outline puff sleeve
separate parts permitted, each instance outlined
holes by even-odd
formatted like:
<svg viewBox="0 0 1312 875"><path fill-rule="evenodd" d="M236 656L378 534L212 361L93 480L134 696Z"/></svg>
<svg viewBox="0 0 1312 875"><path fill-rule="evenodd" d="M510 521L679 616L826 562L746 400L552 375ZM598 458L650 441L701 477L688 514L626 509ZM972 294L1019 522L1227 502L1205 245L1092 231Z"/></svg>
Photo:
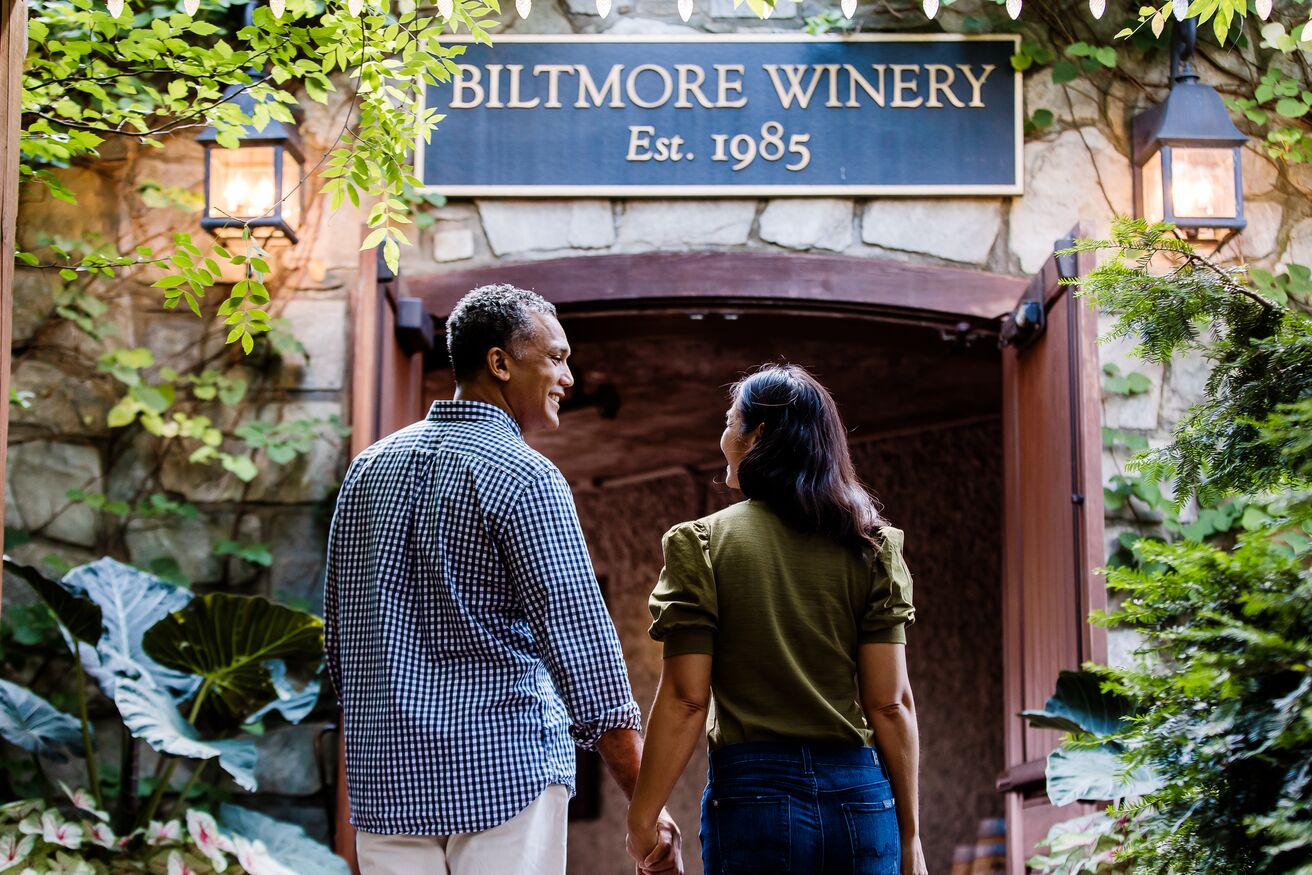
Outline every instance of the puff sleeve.
<svg viewBox="0 0 1312 875"><path fill-rule="evenodd" d="M912 602L912 578L903 556L904 532L892 527L883 527L880 531L882 543L871 577L871 589L860 624L860 643L906 643L905 628L914 622L914 608Z"/></svg>
<svg viewBox="0 0 1312 875"><path fill-rule="evenodd" d="M649 609L653 619L649 632L653 639L664 643L665 657L694 653L712 654L718 619L717 596L709 552L709 528L700 520L676 525L665 534L662 543L664 566L655 589L649 598Z"/></svg>

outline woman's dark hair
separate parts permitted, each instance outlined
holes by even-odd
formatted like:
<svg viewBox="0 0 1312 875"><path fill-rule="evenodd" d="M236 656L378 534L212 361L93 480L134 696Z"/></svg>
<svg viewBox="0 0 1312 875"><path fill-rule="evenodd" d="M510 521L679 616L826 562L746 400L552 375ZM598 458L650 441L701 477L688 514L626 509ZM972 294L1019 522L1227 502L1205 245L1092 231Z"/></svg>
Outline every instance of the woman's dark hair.
<svg viewBox="0 0 1312 875"><path fill-rule="evenodd" d="M734 384L730 393L744 435L764 424L761 435L740 462L737 473L741 490L750 498L763 501L781 518L800 531L824 533L840 542L858 548L879 548L878 527L885 524L875 499L855 473L846 439L846 432L833 397L804 367L768 364Z"/></svg>

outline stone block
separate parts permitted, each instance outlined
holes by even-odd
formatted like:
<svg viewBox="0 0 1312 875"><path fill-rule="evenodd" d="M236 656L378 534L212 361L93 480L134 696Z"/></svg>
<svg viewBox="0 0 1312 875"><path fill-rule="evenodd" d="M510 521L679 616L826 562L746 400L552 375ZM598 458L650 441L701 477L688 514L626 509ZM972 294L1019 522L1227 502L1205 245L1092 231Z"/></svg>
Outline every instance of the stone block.
<svg viewBox="0 0 1312 875"><path fill-rule="evenodd" d="M861 237L864 243L888 249L922 253L953 261L975 264L983 263L987 259L1000 230L1002 222L1001 204L997 201L978 199L877 199L868 203L863 212Z"/></svg>
<svg viewBox="0 0 1312 875"><path fill-rule="evenodd" d="M11 385L14 390L32 392L31 407L25 410L15 405L10 408L10 426L43 433L70 436L101 436L110 432L105 418L118 399L123 387L106 375L88 375L88 365L58 357L47 359L34 356L19 360L13 371Z"/></svg>
<svg viewBox="0 0 1312 875"><path fill-rule="evenodd" d="M289 508L265 514L262 520L263 539L274 546L274 561L269 573L268 594L273 599L319 613L322 607L327 539L331 510L326 502L318 505Z"/></svg>
<svg viewBox="0 0 1312 875"><path fill-rule="evenodd" d="M1127 396L1103 392L1104 423L1105 427L1149 431L1157 429L1163 389L1164 373L1162 365L1145 361L1134 356L1133 351L1138 344L1136 340L1129 338L1119 338L1104 342L1099 347L1100 365L1105 366L1113 363L1123 375L1135 372L1144 374L1151 382L1148 391L1137 395ZM1100 334L1110 328L1111 320L1103 316L1100 320Z"/></svg>
<svg viewBox="0 0 1312 875"><path fill-rule="evenodd" d="M614 19L614 24L607 29L607 33L619 35L656 35L679 34L695 34L701 32L694 28L686 25L665 22L653 19L634 17L621 17Z"/></svg>
<svg viewBox="0 0 1312 875"><path fill-rule="evenodd" d="M12 344L17 347L26 346L53 314L55 293L61 288L62 282L55 272L20 267L15 268L13 280L12 325Z"/></svg>
<svg viewBox="0 0 1312 875"><path fill-rule="evenodd" d="M1024 76L1023 84L1025 114L1032 115L1037 109L1046 109L1052 112L1058 124L1092 125L1101 124L1103 117L1101 99L1097 91L1087 80L1083 78L1064 84L1054 84L1049 67L1033 69Z"/></svg>
<svg viewBox="0 0 1312 875"><path fill-rule="evenodd" d="M471 259L475 253L475 242L472 230L454 223L438 221L433 228L432 239L432 250L434 260L441 263Z"/></svg>
<svg viewBox="0 0 1312 875"><path fill-rule="evenodd" d="M297 353L284 358L274 385L280 388L291 388L303 390L338 391L344 387L348 336L348 302L337 296L293 295L283 308L281 316L290 322L291 331L310 353L308 362Z"/></svg>
<svg viewBox="0 0 1312 875"><path fill-rule="evenodd" d="M269 731L256 740L258 755L256 778L260 792L289 796L306 796L318 792L322 786L319 762L316 758L315 738L326 728L320 723L305 723Z"/></svg>
<svg viewBox="0 0 1312 875"><path fill-rule="evenodd" d="M101 491L102 472L100 452L93 446L42 440L10 445L7 453L6 525L44 534L51 538L84 547L95 546L97 538L97 513L85 504L72 502L66 495L70 490Z"/></svg>
<svg viewBox="0 0 1312 875"><path fill-rule="evenodd" d="M555 0L535 0L529 17L525 19L520 18L513 3L503 5L503 19L506 23L502 32L507 33L538 34L572 34L574 30L569 19L560 6Z"/></svg>
<svg viewBox="0 0 1312 875"><path fill-rule="evenodd" d="M1130 214L1133 207L1129 159L1118 151L1097 128L1087 127L1066 131L1050 142L1032 142L1025 145L1025 194L1013 202L1009 219L1009 246L1024 273L1035 273L1053 252L1053 243L1079 222L1086 236L1101 236L1107 232L1114 212Z"/></svg>
<svg viewBox="0 0 1312 875"><path fill-rule="evenodd" d="M52 170L61 182L75 193L78 202L72 204L50 197L20 208L17 224L18 248L25 250L37 250L38 238L43 234L55 234L67 238L81 238L97 234L109 241L117 241L120 220L121 188L117 179L91 168L79 166Z"/></svg>
<svg viewBox="0 0 1312 875"><path fill-rule="evenodd" d="M503 256L532 251L605 248L613 244L615 237L614 221L610 202L603 200L552 201L532 200L481 200L476 203L489 244L495 255Z"/></svg>
<svg viewBox="0 0 1312 875"><path fill-rule="evenodd" d="M233 537L234 515L230 512L210 512L195 520L176 517L136 518L129 522L123 535L131 563L149 569L151 561L170 556L177 561L181 573L193 583L208 584L223 581L226 558L215 554L214 546L217 541Z"/></svg>
<svg viewBox="0 0 1312 875"><path fill-rule="evenodd" d="M1312 267L1312 217L1300 221L1290 230L1287 244L1279 262L1278 269L1284 270L1291 263Z"/></svg>
<svg viewBox="0 0 1312 875"><path fill-rule="evenodd" d="M1246 146L1241 151L1241 173L1245 198L1258 197L1268 194L1274 190L1278 182L1278 172L1274 163L1264 153L1257 151L1263 147Z"/></svg>
<svg viewBox="0 0 1312 875"><path fill-rule="evenodd" d="M1244 210L1247 226L1237 236L1236 242L1245 259L1261 259L1273 253L1276 248L1284 214L1282 206L1278 203L1266 201L1252 201L1244 203Z"/></svg>
<svg viewBox="0 0 1312 875"><path fill-rule="evenodd" d="M336 488L345 469L347 446L346 440L330 434L326 428L320 430L324 436L315 441L309 453L298 455L291 462L281 465L271 463L262 452L259 457L260 475L250 483L247 497L249 501L291 504L322 500ZM341 403L328 401L307 401L265 405L259 409L259 418L264 421L287 422L309 419L323 419L333 415L341 416L343 412Z"/></svg>
<svg viewBox="0 0 1312 875"><path fill-rule="evenodd" d="M853 203L847 200L831 199L800 200L781 199L769 202L759 218L758 232L761 239L790 249L823 249L841 252L851 244L853 235Z"/></svg>
<svg viewBox="0 0 1312 875"><path fill-rule="evenodd" d="M695 249L705 246L726 246L741 245L747 242L756 213L757 202L748 200L695 201L688 200L644 200L627 202L621 219L617 246L630 251Z"/></svg>
<svg viewBox="0 0 1312 875"><path fill-rule="evenodd" d="M1170 363L1165 379L1161 409L1161 427L1172 428L1202 396L1212 369L1212 363L1196 350L1185 354L1175 356Z"/></svg>

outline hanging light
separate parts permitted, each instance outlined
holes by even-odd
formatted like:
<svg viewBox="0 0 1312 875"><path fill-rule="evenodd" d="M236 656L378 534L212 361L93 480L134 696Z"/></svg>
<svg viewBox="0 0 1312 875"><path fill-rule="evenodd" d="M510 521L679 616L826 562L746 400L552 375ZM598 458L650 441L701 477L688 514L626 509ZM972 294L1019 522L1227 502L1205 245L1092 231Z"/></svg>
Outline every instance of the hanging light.
<svg viewBox="0 0 1312 875"><path fill-rule="evenodd" d="M270 0L270 10L275 19L280 19L286 10L286 0Z"/></svg>
<svg viewBox="0 0 1312 875"><path fill-rule="evenodd" d="M851 19L855 14L857 7L857 0L840 0L840 5L842 13L847 19Z"/></svg>
<svg viewBox="0 0 1312 875"><path fill-rule="evenodd" d="M1196 39L1196 18L1175 24L1172 42L1171 88L1165 101L1138 114L1132 121L1133 175L1137 216L1153 221L1174 223L1180 236L1192 242L1220 245L1247 225L1243 215L1240 149L1248 139L1234 124L1216 90L1200 81L1192 63Z"/></svg>
<svg viewBox="0 0 1312 875"><path fill-rule="evenodd" d="M1188 16L1188 11L1190 4L1189 0L1172 0L1172 10L1175 17L1178 21L1184 21Z"/></svg>
<svg viewBox="0 0 1312 875"><path fill-rule="evenodd" d="M923 10L926 17L931 19L935 18L939 10L940 4L939 0L923 0Z"/></svg>
<svg viewBox="0 0 1312 875"><path fill-rule="evenodd" d="M605 18L609 16L612 8L612 0L596 0L596 6L599 17Z"/></svg>
<svg viewBox="0 0 1312 875"><path fill-rule="evenodd" d="M1101 19L1106 9L1106 0L1089 0L1089 4L1091 13L1095 19Z"/></svg>
<svg viewBox="0 0 1312 875"><path fill-rule="evenodd" d="M124 9L124 0L107 0L107 8L112 18L117 19L122 13Z"/></svg>
<svg viewBox="0 0 1312 875"><path fill-rule="evenodd" d="M1023 5L1022 0L1006 0L1006 10L1011 19L1016 20L1019 16Z"/></svg>
<svg viewBox="0 0 1312 875"><path fill-rule="evenodd" d="M685 23L690 20L694 7L693 0L678 0L677 6L678 12L681 18Z"/></svg>
<svg viewBox="0 0 1312 875"><path fill-rule="evenodd" d="M516 9L521 19L527 19L531 11L531 0L516 0Z"/></svg>
<svg viewBox="0 0 1312 875"><path fill-rule="evenodd" d="M439 14L442 18L448 21L451 19L454 13L454 0L438 0L437 7Z"/></svg>
<svg viewBox="0 0 1312 875"><path fill-rule="evenodd" d="M1267 20L1271 14L1272 8L1272 0L1256 0L1255 5L1255 9L1259 17L1263 20Z"/></svg>
<svg viewBox="0 0 1312 875"><path fill-rule="evenodd" d="M302 178L304 161L296 127L272 119L262 132L248 126L244 129L238 148L226 148L218 144L216 128L209 127L196 138L205 147L205 205L200 227L222 238L240 237L248 225L256 235L274 242L297 243L297 231L303 216ZM229 87L230 101L250 116L256 104L242 85Z"/></svg>

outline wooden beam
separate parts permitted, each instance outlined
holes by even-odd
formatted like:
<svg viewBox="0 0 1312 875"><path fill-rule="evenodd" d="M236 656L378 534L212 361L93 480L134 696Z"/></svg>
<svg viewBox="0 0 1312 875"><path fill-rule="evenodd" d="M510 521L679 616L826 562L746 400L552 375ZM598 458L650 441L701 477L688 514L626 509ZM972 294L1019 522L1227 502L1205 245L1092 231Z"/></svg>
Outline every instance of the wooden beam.
<svg viewBox="0 0 1312 875"><path fill-rule="evenodd" d="M21 77L26 48L26 6L24 0L0 0L0 67L4 79L0 84L0 165L0 483L5 482L8 433L8 401L10 386L14 260L19 179L18 168L18 147L21 109ZM4 492L0 489L0 519L4 514ZM4 543L0 533L0 550ZM0 573L0 588L4 580Z"/></svg>
<svg viewBox="0 0 1312 875"><path fill-rule="evenodd" d="M979 271L847 256L750 252L695 252L606 255L523 262L407 277L407 293L425 299L430 312L442 318L469 289L492 282L506 282L536 291L560 307L570 309L672 301L683 305L784 304L860 310L910 312L991 321L1010 311L1026 287L1025 279Z"/></svg>

